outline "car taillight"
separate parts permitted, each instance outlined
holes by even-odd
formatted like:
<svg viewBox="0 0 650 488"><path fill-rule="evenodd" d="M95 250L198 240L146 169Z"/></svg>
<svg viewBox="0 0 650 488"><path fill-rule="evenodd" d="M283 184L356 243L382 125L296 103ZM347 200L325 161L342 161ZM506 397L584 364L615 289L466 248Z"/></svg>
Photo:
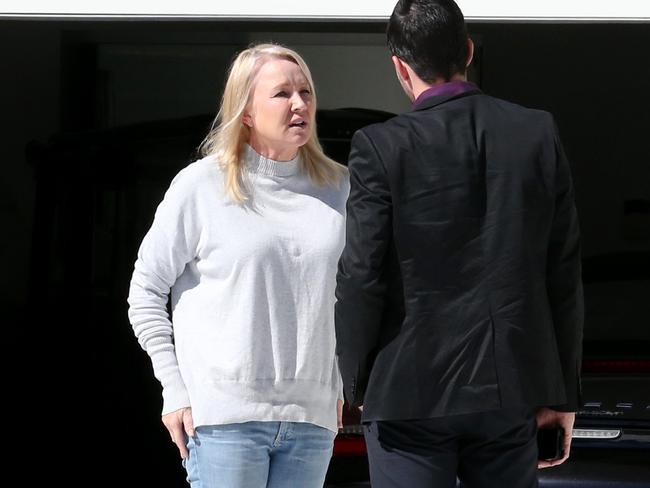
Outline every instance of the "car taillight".
<svg viewBox="0 0 650 488"><path fill-rule="evenodd" d="M614 373L637 374L645 374L650 373L650 360L584 360L582 364L582 373L605 373L609 374Z"/></svg>
<svg viewBox="0 0 650 488"><path fill-rule="evenodd" d="M333 454L335 456L364 456L367 454L365 440L362 435L357 435L339 434L335 439L334 443Z"/></svg>

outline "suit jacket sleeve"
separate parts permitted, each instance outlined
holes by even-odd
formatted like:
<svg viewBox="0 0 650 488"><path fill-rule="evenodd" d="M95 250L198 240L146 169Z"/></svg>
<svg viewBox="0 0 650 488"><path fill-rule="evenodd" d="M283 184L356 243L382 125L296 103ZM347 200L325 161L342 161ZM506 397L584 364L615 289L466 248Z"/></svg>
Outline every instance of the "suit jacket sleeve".
<svg viewBox="0 0 650 488"><path fill-rule="evenodd" d="M353 136L348 166L350 177L350 193L347 204L346 244L339 262L337 279L335 315L338 359L343 381L346 399L350 405L361 405L376 352L387 287L387 277L385 271L385 260L392 237L392 205L386 170L371 141L361 130Z"/></svg>
<svg viewBox="0 0 650 488"><path fill-rule="evenodd" d="M555 212L550 237L547 260L547 289L564 378L567 401L565 405L551 406L558 411L576 411L580 405L581 388L580 383L580 374L582 355L582 339L584 311L581 269L580 237L576 207L574 201L574 192L569 164L566 157L556 129L554 138L556 159L555 196Z"/></svg>

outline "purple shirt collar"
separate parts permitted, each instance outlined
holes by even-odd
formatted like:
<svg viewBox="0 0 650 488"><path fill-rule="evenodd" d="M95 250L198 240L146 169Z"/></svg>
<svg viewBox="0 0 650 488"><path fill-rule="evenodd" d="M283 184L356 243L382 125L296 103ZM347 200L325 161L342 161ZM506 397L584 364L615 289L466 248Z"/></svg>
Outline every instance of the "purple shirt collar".
<svg viewBox="0 0 650 488"><path fill-rule="evenodd" d="M455 96L467 92L477 90L478 88L474 83L460 80L456 80L433 86L429 88L420 94L413 104L413 109L415 110L421 107L426 99L435 96Z"/></svg>

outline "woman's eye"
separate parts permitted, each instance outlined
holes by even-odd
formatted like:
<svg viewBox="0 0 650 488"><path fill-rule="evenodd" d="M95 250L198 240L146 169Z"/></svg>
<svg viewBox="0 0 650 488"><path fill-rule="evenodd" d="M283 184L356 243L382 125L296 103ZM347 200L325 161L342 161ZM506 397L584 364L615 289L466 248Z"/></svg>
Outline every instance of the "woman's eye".
<svg viewBox="0 0 650 488"><path fill-rule="evenodd" d="M287 95L288 94L284 91L281 91L277 93L273 96L276 97L286 97Z"/></svg>
<svg viewBox="0 0 650 488"><path fill-rule="evenodd" d="M305 89L301 90L302 95L303 94L310 95L311 93L312 92L308 89Z"/></svg>

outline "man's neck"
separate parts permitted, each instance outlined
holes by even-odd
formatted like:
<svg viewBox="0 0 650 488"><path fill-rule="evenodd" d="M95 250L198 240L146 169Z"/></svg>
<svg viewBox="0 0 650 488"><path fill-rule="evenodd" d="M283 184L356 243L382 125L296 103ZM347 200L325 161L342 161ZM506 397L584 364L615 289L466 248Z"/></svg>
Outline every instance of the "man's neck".
<svg viewBox="0 0 650 488"><path fill-rule="evenodd" d="M427 83L421 80L417 79L413 79L413 93L414 99L412 100L417 100L420 95L425 91L431 88L447 83L454 81L467 81L467 75L458 73L453 76L448 80L441 78L436 79L433 83Z"/></svg>

